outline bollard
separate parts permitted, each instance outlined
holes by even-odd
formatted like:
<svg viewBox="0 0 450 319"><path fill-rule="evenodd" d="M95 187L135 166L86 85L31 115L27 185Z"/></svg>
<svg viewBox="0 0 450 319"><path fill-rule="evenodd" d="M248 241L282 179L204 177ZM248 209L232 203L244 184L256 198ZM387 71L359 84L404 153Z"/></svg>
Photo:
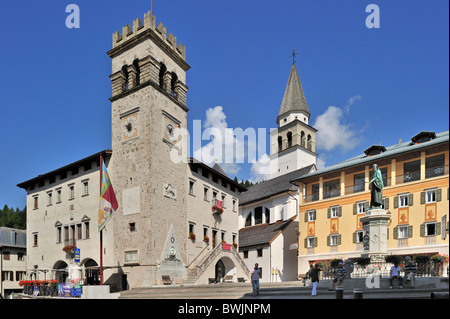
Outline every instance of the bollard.
<svg viewBox="0 0 450 319"><path fill-rule="evenodd" d="M343 287L336 287L336 299L343 299Z"/></svg>
<svg viewBox="0 0 450 319"><path fill-rule="evenodd" d="M431 299L449 299L449 292L432 292L431 295Z"/></svg>
<svg viewBox="0 0 450 319"><path fill-rule="evenodd" d="M363 291L360 289L354 289L354 299L363 299Z"/></svg>

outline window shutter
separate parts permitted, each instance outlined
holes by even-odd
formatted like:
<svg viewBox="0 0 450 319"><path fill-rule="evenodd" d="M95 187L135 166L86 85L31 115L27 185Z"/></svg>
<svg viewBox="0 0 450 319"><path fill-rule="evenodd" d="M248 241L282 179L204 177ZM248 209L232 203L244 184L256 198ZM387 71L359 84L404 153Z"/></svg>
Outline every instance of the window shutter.
<svg viewBox="0 0 450 319"><path fill-rule="evenodd" d="M421 237L425 237L425 224L421 224L420 227L420 235Z"/></svg>
<svg viewBox="0 0 450 319"><path fill-rule="evenodd" d="M408 202L409 206L413 206L413 194L409 194L409 197Z"/></svg>
<svg viewBox="0 0 450 319"><path fill-rule="evenodd" d="M357 237L357 232L354 232L353 235L353 243L356 243Z"/></svg>
<svg viewBox="0 0 450 319"><path fill-rule="evenodd" d="M394 239L398 239L398 226L396 226L395 228L394 226L393 233L393 237Z"/></svg>
<svg viewBox="0 0 450 319"><path fill-rule="evenodd" d="M341 245L342 241L342 236L340 233L338 236L338 245Z"/></svg>
<svg viewBox="0 0 450 319"><path fill-rule="evenodd" d="M385 198L384 201L384 209L387 210L389 209L389 198Z"/></svg>
<svg viewBox="0 0 450 319"><path fill-rule="evenodd" d="M305 223L308 222L308 212L305 212L305 216L304 221Z"/></svg>
<svg viewBox="0 0 450 319"><path fill-rule="evenodd" d="M442 189L437 189L436 192L436 201L438 202L442 201Z"/></svg>
<svg viewBox="0 0 450 319"><path fill-rule="evenodd" d="M411 224L408 228L408 238L412 238L413 236L413 227Z"/></svg>
<svg viewBox="0 0 450 319"><path fill-rule="evenodd" d="M437 222L435 227L436 229L436 235L441 235L441 229L442 225L441 222Z"/></svg>
<svg viewBox="0 0 450 319"><path fill-rule="evenodd" d="M420 195L420 204L425 204L425 192L421 192Z"/></svg>
<svg viewBox="0 0 450 319"><path fill-rule="evenodd" d="M318 245L318 239L316 236L314 239L314 247L317 247Z"/></svg>
<svg viewBox="0 0 450 319"><path fill-rule="evenodd" d="M305 238L304 241L304 248L308 248L307 244L308 242L307 238Z"/></svg>
<svg viewBox="0 0 450 319"><path fill-rule="evenodd" d="M365 211L367 211L369 209L370 203L371 202L367 201L365 203Z"/></svg>
<svg viewBox="0 0 450 319"><path fill-rule="evenodd" d="M330 236L327 236L327 246L330 246Z"/></svg>
<svg viewBox="0 0 450 319"><path fill-rule="evenodd" d="M396 196L394 198L394 209L398 208L399 202L399 198L400 197Z"/></svg>
<svg viewBox="0 0 450 319"><path fill-rule="evenodd" d="M338 211L338 216L341 217L342 215L342 206L339 206Z"/></svg>
<svg viewBox="0 0 450 319"><path fill-rule="evenodd" d="M353 215L356 215L357 213L357 203L353 204Z"/></svg>
<svg viewBox="0 0 450 319"><path fill-rule="evenodd" d="M331 218L331 208L328 208L327 211L327 218Z"/></svg>

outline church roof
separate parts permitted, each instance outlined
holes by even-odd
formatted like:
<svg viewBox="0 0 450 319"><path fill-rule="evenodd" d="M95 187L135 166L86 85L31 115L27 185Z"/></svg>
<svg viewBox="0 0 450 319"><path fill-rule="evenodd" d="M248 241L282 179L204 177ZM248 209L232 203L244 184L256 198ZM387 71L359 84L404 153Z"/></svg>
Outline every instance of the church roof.
<svg viewBox="0 0 450 319"><path fill-rule="evenodd" d="M289 78L284 95L277 120L277 124L279 121L281 116L289 112L303 112L310 116L309 108L307 104L297 70L295 64L293 64L291 70Z"/></svg>
<svg viewBox="0 0 450 319"><path fill-rule="evenodd" d="M239 204L240 206L261 200L279 194L284 193L288 191L298 191L298 187L289 182L294 179L299 178L304 175L310 173L315 166L314 163L310 165L302 168L268 180L257 184L249 188L246 192L242 192L239 196Z"/></svg>
<svg viewBox="0 0 450 319"><path fill-rule="evenodd" d="M242 250L242 248L261 247L269 245L295 218L295 217L282 221L278 221L274 223L270 224L262 224L243 228L239 230L239 246Z"/></svg>

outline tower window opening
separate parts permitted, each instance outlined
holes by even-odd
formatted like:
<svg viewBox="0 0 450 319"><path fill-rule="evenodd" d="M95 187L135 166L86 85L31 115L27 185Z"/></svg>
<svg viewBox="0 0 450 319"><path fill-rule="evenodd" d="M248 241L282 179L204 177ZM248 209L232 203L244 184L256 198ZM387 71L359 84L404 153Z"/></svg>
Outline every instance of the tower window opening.
<svg viewBox="0 0 450 319"><path fill-rule="evenodd" d="M137 59L133 61L133 66L136 72L135 85L136 86L140 84L140 74L139 59L138 61Z"/></svg>
<svg viewBox="0 0 450 319"><path fill-rule="evenodd" d="M122 72L124 75L125 82L124 83L123 91L127 91L129 87L129 76L128 69L126 65L125 64L122 68Z"/></svg>

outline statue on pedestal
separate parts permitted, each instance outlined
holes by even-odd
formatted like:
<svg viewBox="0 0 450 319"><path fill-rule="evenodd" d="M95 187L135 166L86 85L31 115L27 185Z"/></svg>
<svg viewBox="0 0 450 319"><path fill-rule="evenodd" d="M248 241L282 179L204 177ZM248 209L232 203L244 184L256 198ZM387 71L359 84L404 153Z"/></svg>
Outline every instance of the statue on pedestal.
<svg viewBox="0 0 450 319"><path fill-rule="evenodd" d="M373 164L373 173L374 171L372 178L369 183L371 191L371 197L370 206L369 210L380 208L382 208L383 202L382 190L384 186L381 172L379 169L377 164Z"/></svg>

